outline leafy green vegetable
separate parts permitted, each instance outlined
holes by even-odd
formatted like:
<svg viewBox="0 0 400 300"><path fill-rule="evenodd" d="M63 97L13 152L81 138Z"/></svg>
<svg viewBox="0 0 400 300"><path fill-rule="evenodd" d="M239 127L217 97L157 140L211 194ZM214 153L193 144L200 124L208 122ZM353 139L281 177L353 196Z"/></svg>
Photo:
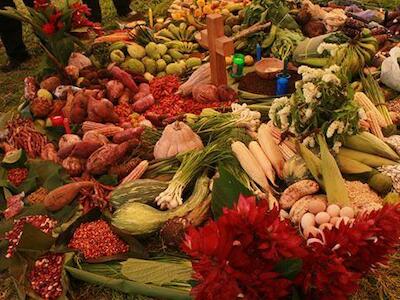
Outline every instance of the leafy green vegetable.
<svg viewBox="0 0 400 300"><path fill-rule="evenodd" d="M303 263L301 259L295 258L291 258L293 259L284 259L279 262L275 267L274 270L279 273L284 277L290 280L294 280L296 277L300 272L302 268Z"/></svg>
<svg viewBox="0 0 400 300"><path fill-rule="evenodd" d="M218 219L222 214L223 207L232 208L237 201L240 195L249 196L253 194L234 176L230 173L223 167L219 166L218 169L220 177L215 180L213 185L211 205L211 209L214 217L214 219Z"/></svg>
<svg viewBox="0 0 400 300"><path fill-rule="evenodd" d="M121 263L122 265L121 271L122 275L131 280L140 283L151 283L160 286L170 283L174 281L182 281L184 282L190 280L192 275L192 269L190 261L186 261L178 263L172 263L155 261L149 260L133 259L129 259L126 261Z"/></svg>
<svg viewBox="0 0 400 300"><path fill-rule="evenodd" d="M107 175L102 175L101 177L97 179L98 182L102 184L112 186L116 186L118 183L118 177L117 175L113 175L105 174Z"/></svg>

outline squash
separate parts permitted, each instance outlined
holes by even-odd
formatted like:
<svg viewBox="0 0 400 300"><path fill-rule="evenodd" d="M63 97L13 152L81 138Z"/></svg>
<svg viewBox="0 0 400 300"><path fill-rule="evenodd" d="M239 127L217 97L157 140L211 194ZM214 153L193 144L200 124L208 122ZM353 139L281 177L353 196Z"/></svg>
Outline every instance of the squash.
<svg viewBox="0 0 400 300"><path fill-rule="evenodd" d="M138 179L119 186L112 191L110 201L114 208L118 208L122 205L126 203L137 202L146 204L154 201L156 197L168 187L168 182L150 179Z"/></svg>
<svg viewBox="0 0 400 300"><path fill-rule="evenodd" d="M177 154L182 153L193 150L199 150L204 148L203 144L200 137L195 133L192 130L189 126L182 122L177 121L172 124L166 126L163 132L161 138L157 142L154 148L154 155L155 159L164 159L176 156Z"/></svg>

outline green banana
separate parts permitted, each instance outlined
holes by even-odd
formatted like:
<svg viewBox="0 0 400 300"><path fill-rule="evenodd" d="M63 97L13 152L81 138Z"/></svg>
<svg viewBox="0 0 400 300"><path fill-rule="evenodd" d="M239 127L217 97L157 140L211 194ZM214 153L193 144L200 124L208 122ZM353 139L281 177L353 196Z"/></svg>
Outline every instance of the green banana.
<svg viewBox="0 0 400 300"><path fill-rule="evenodd" d="M170 41L175 40L175 36L173 35L171 31L165 28L163 29L158 32L157 33L157 37L160 37L166 40L166 41Z"/></svg>
<svg viewBox="0 0 400 300"><path fill-rule="evenodd" d="M270 47L272 45L276 38L277 29L278 27L274 25L272 25L270 31L270 32L267 38L266 37L262 43L261 47L265 49L266 48Z"/></svg>
<svg viewBox="0 0 400 300"><path fill-rule="evenodd" d="M192 41L194 39L194 35L197 30L195 26L191 25L186 29L186 31L185 40L188 41Z"/></svg>
<svg viewBox="0 0 400 300"><path fill-rule="evenodd" d="M371 56L376 54L377 50L377 46L376 48L375 45L371 43L366 43L362 42L364 43L359 42L357 45L362 48L369 52L371 55Z"/></svg>
<svg viewBox="0 0 400 300"><path fill-rule="evenodd" d="M361 55L365 58L364 59L365 63L369 63L371 61L372 57L371 53L367 51L367 50L362 47L358 45L355 46L355 47L360 54Z"/></svg>
<svg viewBox="0 0 400 300"><path fill-rule="evenodd" d="M186 36L187 24L185 22L181 22L179 26L179 35L180 39L178 40L184 41Z"/></svg>
<svg viewBox="0 0 400 300"><path fill-rule="evenodd" d="M168 27L169 31L173 34L175 38L173 39L177 40L180 40L180 31L178 27L171 23Z"/></svg>

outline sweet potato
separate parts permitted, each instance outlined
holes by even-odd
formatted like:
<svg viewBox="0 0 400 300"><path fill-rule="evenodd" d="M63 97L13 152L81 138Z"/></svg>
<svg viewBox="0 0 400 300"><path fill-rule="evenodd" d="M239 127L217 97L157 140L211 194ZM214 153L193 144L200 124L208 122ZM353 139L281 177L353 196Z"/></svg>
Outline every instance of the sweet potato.
<svg viewBox="0 0 400 300"><path fill-rule="evenodd" d="M59 210L73 201L74 199L79 193L82 188L91 187L95 184L92 182L87 181L85 182L81 182L71 183L60 187L50 192L46 197L44 201L44 205L47 209L51 211L55 211Z"/></svg>
<svg viewBox="0 0 400 300"><path fill-rule="evenodd" d="M115 65L111 64L108 68L108 69L115 79L119 80L128 88L133 92L136 93L138 92L138 88L136 84L131 75Z"/></svg>
<svg viewBox="0 0 400 300"><path fill-rule="evenodd" d="M145 93L146 95L150 94L150 88L149 84L145 83L141 83L139 86L139 92Z"/></svg>
<svg viewBox="0 0 400 300"><path fill-rule="evenodd" d="M44 80L40 83L40 88L45 89L53 93L57 87L61 85L61 83L60 78L59 78L56 76L51 76Z"/></svg>
<svg viewBox="0 0 400 300"><path fill-rule="evenodd" d="M74 147L70 155L74 157L85 159L87 159L91 154L102 146L102 144L101 143L89 142L82 141L74 145Z"/></svg>
<svg viewBox="0 0 400 300"><path fill-rule="evenodd" d="M109 141L105 135L92 131L88 131L90 132L85 133L82 140L85 142L89 142L96 143L104 145L109 143Z"/></svg>
<svg viewBox="0 0 400 300"><path fill-rule="evenodd" d="M69 116L65 116L70 119L71 123L75 124L79 124L86 120L87 115L88 101L88 100L87 96L82 93L77 93L74 97L72 101L72 105L70 114Z"/></svg>
<svg viewBox="0 0 400 300"><path fill-rule="evenodd" d="M124 143L122 142L138 139L140 138L140 136L144 130L144 128L140 126L140 127L133 128L127 129L121 132L114 135L113 140L114 143L119 144Z"/></svg>
<svg viewBox="0 0 400 300"><path fill-rule="evenodd" d="M114 112L114 107L112 103L112 102L107 99L104 98L100 100L96 100L95 98L91 97L89 99L88 107L87 112L88 110L88 116L87 120L94 122L103 123L108 123L106 122L115 123L119 121L118 115Z"/></svg>
<svg viewBox="0 0 400 300"><path fill-rule="evenodd" d="M124 86L120 81L116 80L110 80L112 81L108 81L106 85L107 91L107 95L109 100L113 101L121 97L124 91Z"/></svg>
<svg viewBox="0 0 400 300"><path fill-rule="evenodd" d="M152 94L150 94L140 99L134 103L132 108L135 112L139 113L143 113L144 112L151 106L155 103L155 102L154 98Z"/></svg>
<svg viewBox="0 0 400 300"><path fill-rule="evenodd" d="M91 154L86 163L86 168L89 173L95 175L100 175L105 173L110 166L115 164L116 161L119 157L121 151L117 152L119 145L113 144L106 144Z"/></svg>

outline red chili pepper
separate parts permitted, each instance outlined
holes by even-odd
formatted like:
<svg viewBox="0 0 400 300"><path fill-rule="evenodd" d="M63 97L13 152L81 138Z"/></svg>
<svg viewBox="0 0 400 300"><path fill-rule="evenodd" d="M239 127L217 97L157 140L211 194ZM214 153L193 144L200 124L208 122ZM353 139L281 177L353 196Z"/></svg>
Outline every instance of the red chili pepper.
<svg viewBox="0 0 400 300"><path fill-rule="evenodd" d="M53 116L55 117L50 117L51 125L54 126L64 126L64 117L60 116Z"/></svg>
<svg viewBox="0 0 400 300"><path fill-rule="evenodd" d="M64 118L63 121L64 128L66 133L69 134L73 133L72 132L70 127L70 123L68 118Z"/></svg>

